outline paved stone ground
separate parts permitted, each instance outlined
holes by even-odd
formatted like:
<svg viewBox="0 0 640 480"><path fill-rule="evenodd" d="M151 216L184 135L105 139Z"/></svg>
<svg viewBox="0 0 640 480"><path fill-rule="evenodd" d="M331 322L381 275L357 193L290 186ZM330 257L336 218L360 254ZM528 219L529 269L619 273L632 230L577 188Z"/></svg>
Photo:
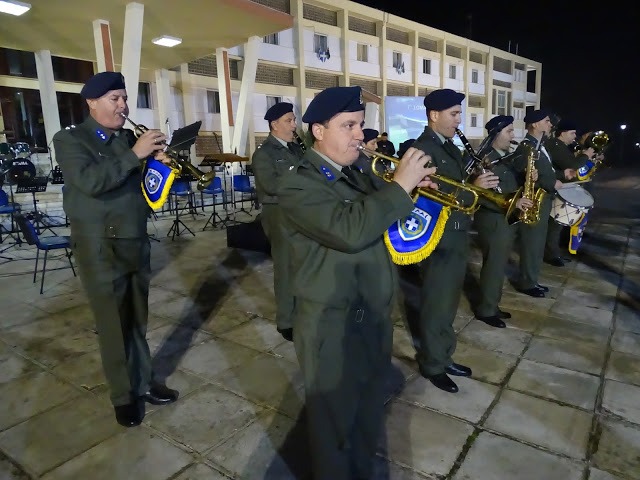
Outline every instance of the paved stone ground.
<svg viewBox="0 0 640 480"><path fill-rule="evenodd" d="M151 312L148 337L160 376L182 393L179 402L165 407L149 407L143 426L126 430L115 423L101 369L92 319L78 279L68 270L48 272L43 296L32 282L33 248L12 249L7 253L20 259L0 266L0 479L93 479L279 479L308 478L304 422L300 419L302 387L293 348L275 332L271 260L258 253L227 249L225 231L208 231L174 241L153 242ZM455 323L459 338L455 360L473 367L473 378L457 380L461 391L454 396L437 390L417 374L411 343L404 326L402 302L396 310L393 367L389 374L386 424L375 479L536 480L607 480L640 478L640 230L637 215L639 177L626 175L621 187L619 178L601 182L600 191L614 196L590 224L578 259L564 268L544 267L541 282L552 287L547 299L535 299L516 293L507 280L502 307L514 314L505 330L493 329L473 319L467 297L472 296L479 266L479 253L473 250L466 291ZM409 279L401 284L409 306L415 301L416 284ZM170 219L156 222L159 238L168 230ZM51 267L64 267L64 257L50 263ZM203 225L203 217L188 224Z"/></svg>

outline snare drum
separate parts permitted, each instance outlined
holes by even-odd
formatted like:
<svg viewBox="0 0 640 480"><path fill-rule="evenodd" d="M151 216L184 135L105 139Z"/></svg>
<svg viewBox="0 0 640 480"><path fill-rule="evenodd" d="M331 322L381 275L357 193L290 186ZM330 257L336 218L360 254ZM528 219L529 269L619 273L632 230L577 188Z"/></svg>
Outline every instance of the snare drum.
<svg viewBox="0 0 640 480"><path fill-rule="evenodd" d="M557 191L556 196L553 201L552 207L550 215L559 225L571 226L575 224L581 219L582 215L588 212L594 206L594 200L590 193L579 185L567 186Z"/></svg>

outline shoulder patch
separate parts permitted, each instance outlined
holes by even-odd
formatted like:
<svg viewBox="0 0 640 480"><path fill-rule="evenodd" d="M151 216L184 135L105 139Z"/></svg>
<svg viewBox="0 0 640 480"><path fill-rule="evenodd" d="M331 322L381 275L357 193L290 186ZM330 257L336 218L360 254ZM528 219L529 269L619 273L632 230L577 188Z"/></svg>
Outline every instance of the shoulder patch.
<svg viewBox="0 0 640 480"><path fill-rule="evenodd" d="M100 138L102 141L106 141L107 140L107 136L106 135L102 130L96 128L95 133L99 139Z"/></svg>
<svg viewBox="0 0 640 480"><path fill-rule="evenodd" d="M333 180L335 177L333 173L332 173L330 169L323 165L321 167L320 165L321 172L322 171L328 180Z"/></svg>

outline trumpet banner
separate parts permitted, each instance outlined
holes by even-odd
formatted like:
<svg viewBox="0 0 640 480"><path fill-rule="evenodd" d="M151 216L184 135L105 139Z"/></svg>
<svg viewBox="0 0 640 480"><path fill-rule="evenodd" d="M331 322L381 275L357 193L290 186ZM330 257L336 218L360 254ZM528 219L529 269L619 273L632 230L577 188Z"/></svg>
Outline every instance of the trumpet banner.
<svg viewBox="0 0 640 480"><path fill-rule="evenodd" d="M568 248L570 253L575 255L581 243L584 230L587 224L587 213L584 213L580 219L580 220L570 227L570 239Z"/></svg>
<svg viewBox="0 0 640 480"><path fill-rule="evenodd" d="M595 163L590 160L588 160L585 165L578 169L577 172L577 179L580 180L585 180L589 178L594 172Z"/></svg>
<svg viewBox="0 0 640 480"><path fill-rule="evenodd" d="M393 262L399 265L408 265L420 262L428 257L438 245L450 214L450 208L421 196L416 203L412 212L407 216L395 222L384 234L384 241L391 255Z"/></svg>
<svg viewBox="0 0 640 480"><path fill-rule="evenodd" d="M141 185L144 197L152 209L160 208L165 202L169 194L170 189L172 185L178 170L166 165L159 161L152 158L148 158L145 163L142 175L142 180Z"/></svg>

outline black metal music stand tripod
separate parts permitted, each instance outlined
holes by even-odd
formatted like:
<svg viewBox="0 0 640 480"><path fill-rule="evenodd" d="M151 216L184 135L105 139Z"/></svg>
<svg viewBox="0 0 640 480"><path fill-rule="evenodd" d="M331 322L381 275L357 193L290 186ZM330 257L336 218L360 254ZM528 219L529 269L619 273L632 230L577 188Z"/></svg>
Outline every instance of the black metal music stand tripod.
<svg viewBox="0 0 640 480"><path fill-rule="evenodd" d="M33 215L33 223L37 233L39 236L44 231L49 230L53 235L57 235L55 231L52 230L51 226L42 221L42 218L47 215L39 212L37 208L36 193L45 192L48 184L48 176L41 176L26 179L22 179L17 182L17 188L16 193L32 193L34 210L31 212Z"/></svg>
<svg viewBox="0 0 640 480"><path fill-rule="evenodd" d="M12 210L10 214L11 230L6 230L4 226L0 225L0 243L4 242L2 238L3 229L7 231L3 232L6 234L5 238L10 237L14 241L7 247L3 248L0 252L0 258L10 261L15 259L2 255L2 254L17 245L21 245L22 241L16 227L15 216L15 205L14 195L11 182L8 182L10 193L11 205L14 206L14 210Z"/></svg>

